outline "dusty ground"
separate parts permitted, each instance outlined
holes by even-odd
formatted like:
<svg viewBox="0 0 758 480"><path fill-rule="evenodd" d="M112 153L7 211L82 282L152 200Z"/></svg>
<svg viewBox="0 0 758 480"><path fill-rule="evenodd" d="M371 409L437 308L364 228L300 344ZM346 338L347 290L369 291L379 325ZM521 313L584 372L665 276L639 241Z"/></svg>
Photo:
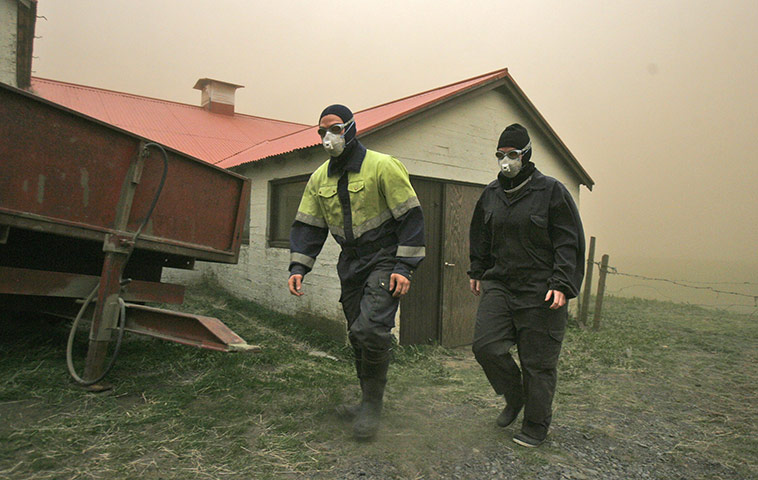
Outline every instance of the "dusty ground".
<svg viewBox="0 0 758 480"><path fill-rule="evenodd" d="M688 415L687 408L698 408L686 394L671 387L670 378L651 376L647 371L609 373L598 379L598 387L565 381L556 398L553 427L546 443L538 449L525 449L512 442L511 436L518 431L518 422L507 429L498 428L493 421L503 404L485 386L485 379L474 359L466 350L461 350L458 357L447 362L451 376L448 384L418 389L410 385L390 386L384 425L377 441L358 445L349 439L349 426L333 418L335 439L314 447L316 451L340 453L334 456L334 466L328 470L309 474L311 479L484 479L538 478L543 479L736 479L758 478L758 463L737 466L706 448L702 450L696 444L718 443L718 438L698 438L702 434L692 425L695 415ZM719 412L712 412L714 423L719 421Z"/></svg>

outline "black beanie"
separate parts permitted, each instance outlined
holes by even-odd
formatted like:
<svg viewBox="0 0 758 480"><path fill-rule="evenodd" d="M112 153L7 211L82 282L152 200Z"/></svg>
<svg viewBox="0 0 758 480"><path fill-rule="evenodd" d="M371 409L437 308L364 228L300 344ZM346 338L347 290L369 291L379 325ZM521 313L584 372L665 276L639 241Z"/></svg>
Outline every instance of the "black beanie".
<svg viewBox="0 0 758 480"><path fill-rule="evenodd" d="M518 123L515 123L508 126L500 135L497 147L499 149L505 147L511 147L517 149L524 149L530 141L529 135L526 129ZM523 161L528 162L531 156L532 149L530 148L523 156Z"/></svg>
<svg viewBox="0 0 758 480"><path fill-rule="evenodd" d="M324 117L331 114L338 115L344 124L352 119L353 119L353 112L347 107L340 104L335 104L327 107L322 111L319 117L319 121ZM355 137L356 133L356 126L354 121L353 124L346 129L344 135L346 144L350 144Z"/></svg>
<svg viewBox="0 0 758 480"><path fill-rule="evenodd" d="M342 119L343 123L348 121L353 118L353 114L351 110L347 107L343 105L338 104L334 104L327 107L323 110L319 117L319 121L324 117L330 114L336 115Z"/></svg>
<svg viewBox="0 0 758 480"><path fill-rule="evenodd" d="M529 142L530 138L526 129L518 123L514 123L506 128L500 135L497 148L510 147L518 149L523 149Z"/></svg>

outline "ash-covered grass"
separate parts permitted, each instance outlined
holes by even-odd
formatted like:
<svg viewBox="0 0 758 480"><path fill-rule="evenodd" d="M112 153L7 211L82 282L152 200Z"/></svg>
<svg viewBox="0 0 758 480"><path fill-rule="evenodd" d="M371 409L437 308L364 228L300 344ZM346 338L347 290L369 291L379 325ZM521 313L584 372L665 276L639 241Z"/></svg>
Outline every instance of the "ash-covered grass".
<svg viewBox="0 0 758 480"><path fill-rule="evenodd" d="M344 324L316 319L293 319L237 298L210 281L189 290L182 311L216 317L249 342L262 346L262 353L217 353L127 334L117 364L106 380L114 385L113 391L89 393L70 382L64 363L68 323L18 315L0 315L0 478L19 479L369 478L758 478L758 397L758 331L755 318L672 303L608 297L604 304L605 314L599 331L581 330L572 322L563 345L552 429L548 442L537 450L519 448L509 440L518 427L502 430L493 425L503 401L493 394L468 348L448 349L437 346L396 347L390 373L383 426L375 442L359 443L352 440L349 427L332 414L335 404L359 398L350 349L345 345Z"/></svg>

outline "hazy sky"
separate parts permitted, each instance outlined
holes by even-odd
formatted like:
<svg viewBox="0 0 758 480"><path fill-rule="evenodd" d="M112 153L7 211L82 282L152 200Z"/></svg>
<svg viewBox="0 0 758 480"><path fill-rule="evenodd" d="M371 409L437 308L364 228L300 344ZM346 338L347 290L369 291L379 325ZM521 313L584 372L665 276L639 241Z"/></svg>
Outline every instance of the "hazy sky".
<svg viewBox="0 0 758 480"><path fill-rule="evenodd" d="M625 256L725 259L758 264L758 203L755 184L758 178L758 7L756 0L693 1L677 0L638 1L538 0L507 1L393 0L313 1L202 0L39 0L37 32L33 70L37 76L198 105L201 92L191 89L198 78L209 77L246 86L237 92L237 112L313 124L324 105L339 102L358 110L505 67L597 183L592 193L582 188L581 207L586 233L597 237L599 252ZM532 157L539 168L539 151Z"/></svg>

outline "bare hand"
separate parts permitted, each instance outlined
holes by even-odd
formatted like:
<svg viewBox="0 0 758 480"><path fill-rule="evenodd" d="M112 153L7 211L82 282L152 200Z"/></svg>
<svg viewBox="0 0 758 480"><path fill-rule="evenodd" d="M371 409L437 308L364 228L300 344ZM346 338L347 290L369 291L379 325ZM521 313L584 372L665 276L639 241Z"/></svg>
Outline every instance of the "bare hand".
<svg viewBox="0 0 758 480"><path fill-rule="evenodd" d="M472 293L476 296L479 296L481 291L481 284L480 280L470 279L470 289Z"/></svg>
<svg viewBox="0 0 758 480"><path fill-rule="evenodd" d="M393 297L400 297L404 295L409 291L411 281L404 276L396 273L392 273L390 279L390 286L389 290L393 293Z"/></svg>
<svg viewBox="0 0 758 480"><path fill-rule="evenodd" d="M558 290L549 290L545 298L546 302L550 300L551 296L553 297L553 302L549 308L552 309L558 309L566 304L566 298L564 293Z"/></svg>
<svg viewBox="0 0 758 480"><path fill-rule="evenodd" d="M294 274L289 277L288 284L289 290L292 295L298 296L302 296L305 292L302 292L302 283L303 275L298 274Z"/></svg>

